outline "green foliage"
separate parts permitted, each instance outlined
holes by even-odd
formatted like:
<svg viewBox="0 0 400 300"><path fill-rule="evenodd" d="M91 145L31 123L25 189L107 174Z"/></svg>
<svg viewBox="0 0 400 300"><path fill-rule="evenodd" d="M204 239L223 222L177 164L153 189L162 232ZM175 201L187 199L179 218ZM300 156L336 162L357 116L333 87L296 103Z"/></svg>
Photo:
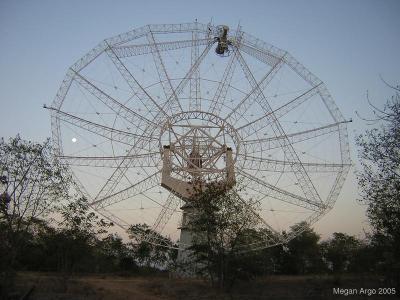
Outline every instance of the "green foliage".
<svg viewBox="0 0 400 300"><path fill-rule="evenodd" d="M46 214L53 208L56 200L66 197L68 190L69 179L63 174L63 168L52 158L50 142L49 140L42 144L25 141L18 136L11 139L7 142L2 138L0 142L0 174L1 178L0 217L0 222L6 222L12 231L17 232L23 228L29 227L30 220Z"/></svg>
<svg viewBox="0 0 400 300"><path fill-rule="evenodd" d="M146 224L133 224L128 230L130 237L133 241L132 245L134 254L139 264L148 268L160 268L162 269L170 267L175 262L177 255L177 250L172 247L177 247L169 238L165 237L153 230ZM144 240L145 237L151 237L154 241L153 243L149 243Z"/></svg>
<svg viewBox="0 0 400 300"><path fill-rule="evenodd" d="M379 253L377 248L373 246L369 240L357 240L356 243L358 244L354 251L352 251L349 265L347 269L347 273L368 273L373 274L377 273L378 261Z"/></svg>
<svg viewBox="0 0 400 300"><path fill-rule="evenodd" d="M137 272L138 269L134 254L132 247L128 244L124 243L121 237L116 234L108 234L105 238L98 240L96 246L96 255L95 259L96 263L96 269L93 271L100 272L114 272L118 271L127 272Z"/></svg>
<svg viewBox="0 0 400 300"><path fill-rule="evenodd" d="M392 99L388 100L383 110L374 107L375 122L379 122L379 127L368 130L363 134L358 137L356 141L359 148L359 154L362 170L358 174L358 180L362 198L367 206L367 215L374 230L375 240L380 240L385 247L381 252L381 262L386 265L386 269L391 270L395 273L400 274L400 164L400 86L394 87L390 86L394 92ZM400 278L397 278L399 285L400 283Z"/></svg>
<svg viewBox="0 0 400 300"><path fill-rule="evenodd" d="M21 247L21 251L16 254L16 267L20 270L49 271L61 272L65 274L88 272L123 272L134 273L139 271L136 261L140 260L136 256L134 249L129 243L124 243L121 237L115 234L111 234L105 235L108 229L112 224L106 222L98 217L95 213L91 211L87 202L84 198L80 198L60 207L59 211L61 218L55 227L51 226L45 221L37 220L24 235L24 243Z"/></svg>
<svg viewBox="0 0 400 300"><path fill-rule="evenodd" d="M49 139L42 144L35 143L21 139L19 135L6 141L2 138L0 142L0 253L0 282L8 287L8 281L16 266L16 258L27 245L27 238L30 234L31 227L36 223L39 217L43 217L53 210L56 201L67 196L69 179L63 175L63 168L52 157Z"/></svg>
<svg viewBox="0 0 400 300"><path fill-rule="evenodd" d="M255 204L250 204L243 201L239 196L236 189L227 189L223 186L215 184L216 185L209 185L205 191L197 193L189 203L193 212L189 217L187 225L193 235L192 240L192 245L189 249L191 252L196 271L201 275L209 277L213 283L216 282L221 287L228 287L232 285L236 279L249 277L253 273L249 270L253 267L248 264L248 255L244 254L246 245L255 241L260 242L255 237L260 238L259 234L255 229L259 221L254 214Z"/></svg>
<svg viewBox="0 0 400 300"><path fill-rule="evenodd" d="M49 246L51 246L50 253L56 253L57 269L66 272L73 272L91 269L90 266L93 266L96 253L96 247L98 243L98 236L107 232L107 228L113 226L97 216L90 208L85 198L80 198L70 202L59 209L62 219L59 223L54 233L48 236Z"/></svg>
<svg viewBox="0 0 400 300"><path fill-rule="evenodd" d="M330 267L334 273L342 273L348 270L354 259L358 250L360 249L361 245L360 241L353 237L343 233L334 232L332 238L322 244L324 251L324 256Z"/></svg>
<svg viewBox="0 0 400 300"><path fill-rule="evenodd" d="M287 274L311 274L320 273L325 271L325 267L323 263L321 249L319 243L320 237L307 223L303 222L290 227L292 232L302 232L289 242L281 254L281 272Z"/></svg>
<svg viewBox="0 0 400 300"><path fill-rule="evenodd" d="M62 221L58 223L69 233L69 235L77 237L82 236L86 236L89 238L95 238L96 234L102 234L107 232L107 228L114 225L100 218L95 212L90 210L89 204L85 198L79 198L75 201L71 201L67 204L58 209L62 217Z"/></svg>

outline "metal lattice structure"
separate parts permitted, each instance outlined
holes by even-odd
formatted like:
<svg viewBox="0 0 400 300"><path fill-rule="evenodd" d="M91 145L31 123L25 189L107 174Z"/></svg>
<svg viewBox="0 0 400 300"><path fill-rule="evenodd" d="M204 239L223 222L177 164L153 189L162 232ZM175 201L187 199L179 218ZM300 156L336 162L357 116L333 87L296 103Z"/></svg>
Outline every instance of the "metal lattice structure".
<svg viewBox="0 0 400 300"><path fill-rule="evenodd" d="M104 40L70 67L50 108L53 139L56 155L70 170L79 192L88 199L95 210L123 228L136 223L147 223L157 232L176 238L181 217L182 197L162 186L164 147L168 146L170 175L177 180L188 181L199 175L205 181L215 181L225 176L229 167L233 168L236 179L245 187L238 196L246 203L257 201L259 209L250 211L258 219L260 228L265 228L270 234L252 246L252 250L286 242L302 230L286 235L280 234L301 221L313 223L333 207L351 165L346 122L323 83L287 52L266 43L242 31L240 27L233 31L227 27L195 22L182 24L148 25ZM151 243L158 243L155 236L142 237Z"/></svg>

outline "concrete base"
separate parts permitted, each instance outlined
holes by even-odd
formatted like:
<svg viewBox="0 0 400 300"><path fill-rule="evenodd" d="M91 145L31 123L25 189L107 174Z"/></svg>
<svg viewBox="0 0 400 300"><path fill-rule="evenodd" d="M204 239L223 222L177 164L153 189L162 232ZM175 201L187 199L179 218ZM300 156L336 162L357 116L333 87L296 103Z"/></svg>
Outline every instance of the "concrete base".
<svg viewBox="0 0 400 300"><path fill-rule="evenodd" d="M182 217L182 226L180 227L181 231L180 236L180 249L178 250L178 254L177 261L179 268L177 271L177 275L181 277L195 277L196 273L196 268L192 260L191 251L187 249L192 244L193 236L191 231L189 230L187 225L193 212L193 207L187 204L181 207L183 212Z"/></svg>

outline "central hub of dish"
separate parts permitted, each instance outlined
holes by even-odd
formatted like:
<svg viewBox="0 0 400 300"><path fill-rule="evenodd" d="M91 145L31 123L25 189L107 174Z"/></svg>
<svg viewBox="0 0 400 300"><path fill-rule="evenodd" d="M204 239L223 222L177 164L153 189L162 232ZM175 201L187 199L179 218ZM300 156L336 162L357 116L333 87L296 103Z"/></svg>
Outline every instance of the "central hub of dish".
<svg viewBox="0 0 400 300"><path fill-rule="evenodd" d="M234 166L239 148L239 139L236 130L222 119L212 114L204 112L184 112L170 117L163 125L160 137L160 151L162 152L163 160L162 180L161 185L174 193L183 199L188 199L195 191L203 189L206 185L211 183L224 184L230 188L235 183Z"/></svg>

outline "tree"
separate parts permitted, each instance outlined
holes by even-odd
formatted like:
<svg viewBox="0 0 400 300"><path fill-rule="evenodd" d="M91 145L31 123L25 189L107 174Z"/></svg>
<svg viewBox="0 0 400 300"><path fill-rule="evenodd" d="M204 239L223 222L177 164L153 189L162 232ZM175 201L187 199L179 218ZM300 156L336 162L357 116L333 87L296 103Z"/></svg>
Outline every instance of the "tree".
<svg viewBox="0 0 400 300"><path fill-rule="evenodd" d="M358 244L352 254L349 265L347 271L351 273L376 273L377 269L377 260L380 251L372 243L372 238L368 237L364 240L357 240L357 244Z"/></svg>
<svg viewBox="0 0 400 300"><path fill-rule="evenodd" d="M355 259L358 252L361 247L361 242L354 237L343 233L334 232L332 238L322 244L324 252L324 256L328 263L331 270L335 273L342 273L348 270L349 267Z"/></svg>
<svg viewBox="0 0 400 300"><path fill-rule="evenodd" d="M2 138L0 142L0 231L1 238L0 249L0 266L2 270L2 274L8 277L14 266L18 254L24 241L24 237L34 222L39 218L44 216L54 208L55 202L67 195L69 179L63 175L63 167L52 158L50 141L46 140L43 144L26 141L17 136L6 141Z"/></svg>
<svg viewBox="0 0 400 300"><path fill-rule="evenodd" d="M98 236L107 232L107 228L114 225L101 218L91 210L86 199L81 197L67 203L60 207L59 212L62 218L58 225L56 232L49 237L54 239L53 243L48 243L55 249L48 249L50 253L55 253L57 257L58 271L68 272L90 270L94 264L95 256L95 248L98 243Z"/></svg>
<svg viewBox="0 0 400 300"><path fill-rule="evenodd" d="M387 247L384 251L385 254L383 258L384 262L393 274L400 274L400 150L400 86L389 86L393 89L394 93L393 97L389 99L383 109L379 109L371 104L375 117L372 121L379 124L378 127L368 130L357 138L356 141L359 148L359 156L362 169L358 174L358 181L361 192L362 200L367 204L367 215L377 238L384 240Z"/></svg>
<svg viewBox="0 0 400 300"><path fill-rule="evenodd" d="M254 242L260 235L256 228L259 222L253 211L256 209L255 204L248 203L241 199L236 188L228 189L224 186L217 184L210 184L205 191L201 191L195 194L188 204L193 208L193 212L190 216L188 221L187 226L192 234L192 244L189 248L194 265L195 270L201 275L208 277L213 284L217 283L219 287L224 287L229 288L237 278L242 278L249 274L248 254L245 253L244 245ZM257 242L262 241L258 238Z"/></svg>
<svg viewBox="0 0 400 300"><path fill-rule="evenodd" d="M291 229L292 232L301 232L298 235L288 242L286 249L280 248L283 250L278 253L280 257L279 262L280 269L279 272L286 274L307 274L323 272L325 268L322 258L322 253L319 243L320 237L305 221L292 226Z"/></svg>
<svg viewBox="0 0 400 300"><path fill-rule="evenodd" d="M90 272L97 271L104 266L102 259L106 260L107 246L107 242L102 243L99 239L102 234L106 233L106 229L111 225L98 217L95 213L91 211L86 199L82 198L71 199L65 204L60 206L57 210L59 214L53 224L54 226L47 220L35 226L36 230L32 232L31 236L25 240L29 242L24 250L26 250L18 258L18 262L25 268L29 270L48 271L55 271L62 272L65 276L73 272Z"/></svg>
<svg viewBox="0 0 400 300"><path fill-rule="evenodd" d="M129 235L133 242L133 248L134 256L140 265L145 266L148 268L164 269L170 266L176 260L177 252L174 248L174 243L168 238L151 229L147 224L133 224L128 230ZM151 237L156 242L150 243L145 240L145 237Z"/></svg>
<svg viewBox="0 0 400 300"><path fill-rule="evenodd" d="M98 272L123 271L137 271L137 266L134 260L134 251L129 245L124 243L121 237L116 234L109 234L104 238L98 241L95 246L96 250L96 255L97 267L95 271Z"/></svg>
<svg viewBox="0 0 400 300"><path fill-rule="evenodd" d="M16 266L19 270L46 271L61 272L66 280L71 273L88 272L113 272L118 271L127 272L137 271L137 267L134 261L133 251L129 244L124 244L122 238L115 234L109 234L104 236L110 224L99 218L90 208L87 202L84 198L78 198L61 206L58 211L60 215L55 217L56 221L51 222L48 220L37 220L24 235L24 244L18 257Z"/></svg>

